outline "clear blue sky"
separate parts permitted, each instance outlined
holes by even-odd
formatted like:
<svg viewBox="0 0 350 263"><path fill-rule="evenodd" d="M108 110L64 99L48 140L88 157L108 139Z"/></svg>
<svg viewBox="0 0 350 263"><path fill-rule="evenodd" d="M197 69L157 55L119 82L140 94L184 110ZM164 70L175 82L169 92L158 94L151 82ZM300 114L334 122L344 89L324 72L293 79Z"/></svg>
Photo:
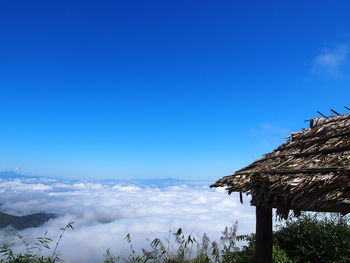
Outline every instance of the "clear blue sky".
<svg viewBox="0 0 350 263"><path fill-rule="evenodd" d="M30 1L1 0L0 8L0 169L20 169L27 173L52 176L90 178L147 178L174 177L192 179L214 179L231 173L276 147L290 132L309 126L304 120L317 116L317 110L329 115L331 107L345 114L344 105L350 106L350 1L193 1L189 0L105 1Z"/></svg>

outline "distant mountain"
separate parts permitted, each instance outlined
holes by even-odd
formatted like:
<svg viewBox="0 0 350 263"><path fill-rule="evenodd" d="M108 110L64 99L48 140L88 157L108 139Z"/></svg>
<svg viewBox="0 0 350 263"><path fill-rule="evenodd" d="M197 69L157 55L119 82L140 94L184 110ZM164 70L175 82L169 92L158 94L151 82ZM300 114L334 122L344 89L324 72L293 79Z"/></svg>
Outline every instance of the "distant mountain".
<svg viewBox="0 0 350 263"><path fill-rule="evenodd" d="M182 184L186 182L185 180L178 179L172 178L168 177L170 178L152 179L132 179L128 180L128 183L131 183L139 185L154 186L162 187L171 186Z"/></svg>
<svg viewBox="0 0 350 263"><path fill-rule="evenodd" d="M11 226L19 230L25 229L26 228L37 227L43 224L48 221L48 220L56 217L56 215L55 214L43 213L36 213L28 215L22 216L16 216L4 213L5 212L0 212L0 228Z"/></svg>
<svg viewBox="0 0 350 263"><path fill-rule="evenodd" d="M0 179L10 180L23 179L28 180L26 179L42 180L46 179L47 180L56 180L55 178L51 177L43 176L39 176L22 174L17 172L11 171L0 171Z"/></svg>
<svg viewBox="0 0 350 263"><path fill-rule="evenodd" d="M170 177L166 178L156 178L136 179L138 178L132 179L105 179L99 180L93 179L87 180L77 179L59 178L43 176L24 175L13 171L0 171L0 179L10 180L23 179L32 179L37 181L41 181L46 180L45 183L50 185L49 179L52 182L57 182L57 181L69 184L84 182L100 183L111 184L117 184L115 183L129 185L131 184L142 187L146 186L147 187L156 187L163 188L185 184L188 185L208 185L213 182L204 180L198 181L200 180L195 180L179 179Z"/></svg>
<svg viewBox="0 0 350 263"><path fill-rule="evenodd" d="M0 171L0 178L9 179L15 179L26 178L30 178L33 176L28 176L18 173L17 173L13 171Z"/></svg>
<svg viewBox="0 0 350 263"><path fill-rule="evenodd" d="M142 186L157 187L164 188L162 187L167 187L183 185L208 185L212 182L203 180L199 181L200 180L190 180L180 179L169 177L168 178L152 179L134 179L126 180L125 182L133 184Z"/></svg>
<svg viewBox="0 0 350 263"><path fill-rule="evenodd" d="M183 184L191 184L192 181L179 179L168 177L169 178L149 179L112 179L100 180L96 180L96 182L100 182L110 184L120 183L121 184L127 184L127 185L131 184L143 187L143 186L154 187L158 187L162 188L164 187L175 186Z"/></svg>

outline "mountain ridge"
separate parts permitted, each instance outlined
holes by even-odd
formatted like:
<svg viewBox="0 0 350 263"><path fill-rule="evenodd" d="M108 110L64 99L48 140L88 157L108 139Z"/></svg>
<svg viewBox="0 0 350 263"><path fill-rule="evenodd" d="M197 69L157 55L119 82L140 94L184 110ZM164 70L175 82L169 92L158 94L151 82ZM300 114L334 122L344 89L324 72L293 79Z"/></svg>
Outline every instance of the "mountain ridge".
<svg viewBox="0 0 350 263"><path fill-rule="evenodd" d="M12 226L14 228L18 230L22 230L28 228L36 227L40 226L49 220L56 217L58 215L49 213L42 213L44 212L30 214L22 216L17 216L5 213L1 211L0 212L0 228L4 228L8 226Z"/></svg>

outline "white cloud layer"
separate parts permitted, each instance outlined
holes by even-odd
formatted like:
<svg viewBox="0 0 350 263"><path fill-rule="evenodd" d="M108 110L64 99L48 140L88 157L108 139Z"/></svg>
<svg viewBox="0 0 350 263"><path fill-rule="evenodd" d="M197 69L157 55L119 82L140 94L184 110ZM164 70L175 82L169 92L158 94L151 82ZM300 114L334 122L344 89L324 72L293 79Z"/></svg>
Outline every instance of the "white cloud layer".
<svg viewBox="0 0 350 263"><path fill-rule="evenodd" d="M131 234L136 248L147 247L147 238L152 239L156 236L163 238L167 237L169 230L175 230L181 226L187 235L191 233L199 237L205 232L213 239L217 240L225 226L230 226L237 220L240 234L254 233L255 221L254 209L250 206L247 198L242 206L237 195L230 196L222 189L209 189L207 184L188 184L184 183L166 187L161 187L112 182L105 183L101 182L62 182L57 180L29 179L0 180L0 191L1 195L0 210L17 215L22 215L37 212L57 213L61 216L49 221L41 227L22 230L22 235L30 239L42 236L46 229L51 237L57 240L60 227L64 226L69 222L74 221L75 230L66 232L60 245L59 250L63 258L70 262L90 263L95 262L103 262L103 255L106 249L110 248L113 254L129 254L128 246L124 239L127 232ZM6 236L3 232L0 236Z"/></svg>
<svg viewBox="0 0 350 263"><path fill-rule="evenodd" d="M315 58L314 63L314 69L319 72L325 72L331 75L336 75L340 73L340 68L346 61L348 57L349 51L349 45L344 44L340 44L330 49L325 49Z"/></svg>

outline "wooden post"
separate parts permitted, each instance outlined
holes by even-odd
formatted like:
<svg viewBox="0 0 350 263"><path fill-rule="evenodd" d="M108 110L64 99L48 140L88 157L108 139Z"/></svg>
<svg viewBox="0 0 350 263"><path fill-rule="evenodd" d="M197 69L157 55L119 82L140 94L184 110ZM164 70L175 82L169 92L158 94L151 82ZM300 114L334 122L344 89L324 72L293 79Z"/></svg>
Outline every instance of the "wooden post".
<svg viewBox="0 0 350 263"><path fill-rule="evenodd" d="M268 208L260 206L256 206L256 247L254 256L250 259L249 263L272 263L272 247L273 243L272 236L272 208Z"/></svg>

